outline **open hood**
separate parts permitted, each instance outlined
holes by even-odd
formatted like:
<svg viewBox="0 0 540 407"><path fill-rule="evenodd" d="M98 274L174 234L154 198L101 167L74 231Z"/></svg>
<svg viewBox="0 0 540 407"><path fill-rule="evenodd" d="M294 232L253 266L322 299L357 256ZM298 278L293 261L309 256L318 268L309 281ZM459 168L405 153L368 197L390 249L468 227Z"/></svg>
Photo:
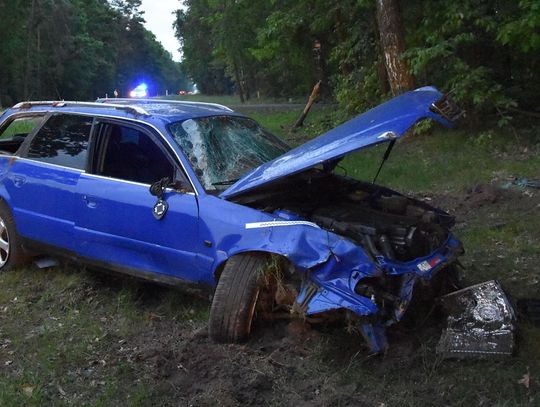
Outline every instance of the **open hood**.
<svg viewBox="0 0 540 407"><path fill-rule="evenodd" d="M418 121L427 118L434 119L447 126L451 126L451 121L458 115L453 104L440 92L432 87L424 87L403 94L388 101L356 117L312 140L295 148L271 161L263 164L248 173L221 194L222 198L229 198L284 177L298 173L314 166L339 159L349 153L377 144L387 142L401 137Z"/></svg>

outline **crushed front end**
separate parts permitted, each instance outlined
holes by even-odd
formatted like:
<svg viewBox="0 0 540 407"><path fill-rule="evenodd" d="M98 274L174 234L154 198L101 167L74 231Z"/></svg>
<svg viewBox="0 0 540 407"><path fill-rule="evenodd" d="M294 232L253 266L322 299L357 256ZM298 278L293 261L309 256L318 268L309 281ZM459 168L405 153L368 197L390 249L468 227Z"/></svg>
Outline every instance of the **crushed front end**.
<svg viewBox="0 0 540 407"><path fill-rule="evenodd" d="M414 124L426 118L433 119L448 127L464 113L447 97L429 86L401 95L254 169L220 195L271 216L274 220L252 224L250 239L260 242L255 249L285 255L303 277L294 309L307 317L337 310L346 310L350 321L354 321L373 352L381 352L387 347L386 328L402 319L411 303L419 285L430 287L433 300L439 295L457 289L448 285L459 256L464 253L462 245L451 232L455 219L444 211L376 184L375 180L397 140L404 136ZM363 182L335 174L338 163L346 154L386 142L387 148L373 182ZM283 226L290 227L288 232L283 231Z"/></svg>
<svg viewBox="0 0 540 407"><path fill-rule="evenodd" d="M442 280L463 252L462 244L448 231L454 222L453 218L442 211L410 198L405 197L391 190L365 183L356 183L349 193L341 196L339 202L320 206L310 214L309 219L325 229L344 237L354 245L342 243L330 248L332 254L327 262L309 271L297 299L298 306L308 316L336 309L347 309L357 316L358 327L372 352L381 352L387 347L386 328L400 321L411 304L416 285L428 285L434 280Z"/></svg>
<svg viewBox="0 0 540 407"><path fill-rule="evenodd" d="M450 231L455 219L442 210L384 187L314 170L288 179L281 184L242 198L241 203L272 213L276 221L262 225L271 230L267 238L273 242L286 240L295 241L294 250L283 249L290 261L302 271L303 279L294 309L304 316L318 316L329 311L346 310L350 321L354 321L373 352L381 352L387 347L385 328L400 321L411 303L417 285L428 285L434 280L442 280L463 252L462 245ZM305 238L293 237L293 229L307 225L314 226L305 230ZM302 258L312 252L323 261L308 265ZM283 225L290 225L288 239L278 237L278 229L285 233Z"/></svg>

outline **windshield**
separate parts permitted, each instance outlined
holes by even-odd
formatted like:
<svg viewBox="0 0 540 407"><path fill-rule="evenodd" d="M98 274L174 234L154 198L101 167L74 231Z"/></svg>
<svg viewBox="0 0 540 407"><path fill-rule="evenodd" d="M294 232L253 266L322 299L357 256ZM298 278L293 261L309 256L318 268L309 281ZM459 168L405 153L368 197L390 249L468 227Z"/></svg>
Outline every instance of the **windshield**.
<svg viewBox="0 0 540 407"><path fill-rule="evenodd" d="M225 189L227 185L231 185L247 172L281 155L289 150L288 146L270 133L263 129L254 121L248 118L232 116L214 116L201 118L190 119L172 124L170 130L173 138L186 155L203 186L208 190Z"/></svg>

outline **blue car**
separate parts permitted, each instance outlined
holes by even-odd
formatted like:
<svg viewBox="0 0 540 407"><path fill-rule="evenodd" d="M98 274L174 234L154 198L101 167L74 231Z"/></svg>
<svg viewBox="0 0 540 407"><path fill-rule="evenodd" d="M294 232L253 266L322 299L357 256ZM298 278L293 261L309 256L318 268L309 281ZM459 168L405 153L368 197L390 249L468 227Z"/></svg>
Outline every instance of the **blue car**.
<svg viewBox="0 0 540 407"><path fill-rule="evenodd" d="M95 103L75 102L22 102L0 115L0 270L5 271L38 256L67 256L81 262L167 284L210 289L213 295L209 324L209 337L220 342L243 341L249 336L254 319L275 311L298 316L340 315L356 324L373 353L387 348L385 328L401 320L418 285L445 275L463 251L461 243L449 232L455 220L443 211L371 182L340 176L334 171L342 158L348 154L380 143L388 146L383 162L396 142L419 120L430 118L448 126L459 113L451 101L433 87L427 87L403 94L293 149L248 118L221 105L148 99L100 100Z"/></svg>

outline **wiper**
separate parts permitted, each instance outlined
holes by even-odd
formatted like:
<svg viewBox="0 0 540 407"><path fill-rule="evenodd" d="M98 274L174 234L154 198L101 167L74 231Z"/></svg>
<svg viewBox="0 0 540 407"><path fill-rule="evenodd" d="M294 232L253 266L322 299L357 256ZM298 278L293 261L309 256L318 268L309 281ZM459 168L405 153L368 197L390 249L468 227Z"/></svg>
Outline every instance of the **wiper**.
<svg viewBox="0 0 540 407"><path fill-rule="evenodd" d="M236 178L238 179L227 180L225 181L221 181L213 183L212 184L213 186L230 185L231 185L237 182L240 178Z"/></svg>

